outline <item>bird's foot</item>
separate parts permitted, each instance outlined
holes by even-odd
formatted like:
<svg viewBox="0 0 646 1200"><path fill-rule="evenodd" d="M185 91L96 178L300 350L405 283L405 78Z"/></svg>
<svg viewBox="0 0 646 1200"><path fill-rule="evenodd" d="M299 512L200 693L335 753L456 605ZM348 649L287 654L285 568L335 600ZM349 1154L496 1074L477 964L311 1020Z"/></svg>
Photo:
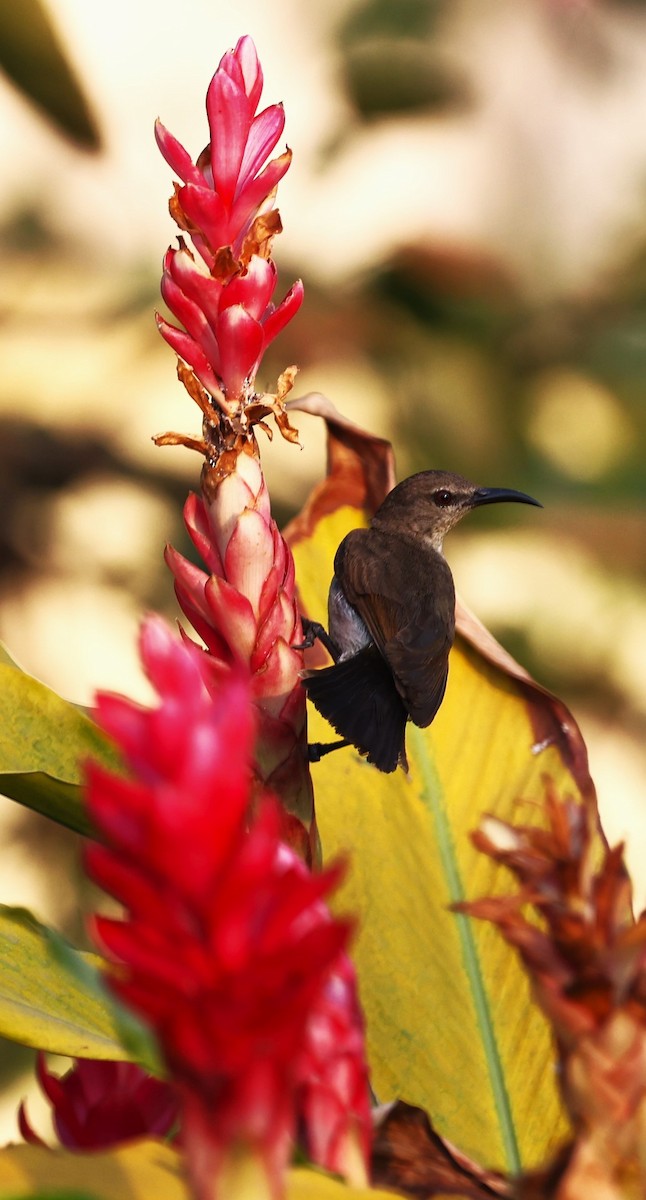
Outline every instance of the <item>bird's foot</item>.
<svg viewBox="0 0 646 1200"><path fill-rule="evenodd" d="M325 756L335 750L352 745L348 740L339 740L331 743L312 743L308 744L308 759L310 763L319 762Z"/></svg>
<svg viewBox="0 0 646 1200"><path fill-rule="evenodd" d="M292 643L291 648L298 651L302 651L313 647L318 636L317 629L317 623L301 616L301 623L304 636L302 641L298 643Z"/></svg>
<svg viewBox="0 0 646 1200"><path fill-rule="evenodd" d="M296 644L292 644L291 648L298 650L303 650L312 648L318 639L331 656L335 663L339 656L339 650L322 624L304 617L300 617L304 635L303 642Z"/></svg>

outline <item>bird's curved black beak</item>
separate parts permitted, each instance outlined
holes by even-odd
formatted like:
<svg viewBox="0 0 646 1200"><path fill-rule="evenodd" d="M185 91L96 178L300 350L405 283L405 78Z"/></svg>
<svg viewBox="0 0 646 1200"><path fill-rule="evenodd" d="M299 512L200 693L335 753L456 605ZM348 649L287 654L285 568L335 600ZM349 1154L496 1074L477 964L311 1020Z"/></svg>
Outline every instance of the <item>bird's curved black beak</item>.
<svg viewBox="0 0 646 1200"><path fill-rule="evenodd" d="M471 507L475 507L498 502L518 502L543 507L541 503L527 494L512 489L491 487L493 488L481 487L474 492L471 498Z"/></svg>

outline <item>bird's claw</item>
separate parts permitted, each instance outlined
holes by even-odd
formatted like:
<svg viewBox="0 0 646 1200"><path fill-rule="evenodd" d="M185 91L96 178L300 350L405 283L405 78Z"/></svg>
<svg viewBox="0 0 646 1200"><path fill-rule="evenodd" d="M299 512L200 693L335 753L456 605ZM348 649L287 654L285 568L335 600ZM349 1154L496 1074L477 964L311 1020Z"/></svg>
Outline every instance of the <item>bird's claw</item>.
<svg viewBox="0 0 646 1200"><path fill-rule="evenodd" d="M305 637L301 643L292 644L290 648L300 651L312 648L318 639L336 663L339 656L339 652L338 648L331 638L324 626L319 622L311 620L301 616L301 623Z"/></svg>
<svg viewBox="0 0 646 1200"><path fill-rule="evenodd" d="M318 762L328 754L337 749L349 746L351 743L346 740L340 740L330 743L308 743L308 762L313 763Z"/></svg>
<svg viewBox="0 0 646 1200"><path fill-rule="evenodd" d="M303 642L296 644L292 644L291 648L297 650L305 650L313 647L317 639L320 639L322 633L327 638L327 634L322 624L301 616L301 623L304 635Z"/></svg>

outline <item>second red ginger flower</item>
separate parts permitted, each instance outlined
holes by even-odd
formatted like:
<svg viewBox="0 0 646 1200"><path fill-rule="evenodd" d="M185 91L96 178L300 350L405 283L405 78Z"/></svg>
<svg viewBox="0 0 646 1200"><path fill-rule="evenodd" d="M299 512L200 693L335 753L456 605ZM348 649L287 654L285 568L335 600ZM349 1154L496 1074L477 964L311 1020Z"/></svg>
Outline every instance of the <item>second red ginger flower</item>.
<svg viewBox="0 0 646 1200"><path fill-rule="evenodd" d="M262 1163L276 1195L300 1119L310 1155L326 1167L364 1178L370 1139L370 1112L362 1028L353 968L344 953L350 931L349 923L331 917L323 901L339 877L336 869L313 875L281 840L282 815L278 805L266 798L253 821L250 814L253 713L244 672L214 672L209 657L178 641L159 619L149 619L142 634L142 657L147 674L160 695L160 707L148 711L115 696L98 696L98 718L120 747L133 776L128 781L92 764L88 772L88 809L104 844L92 846L87 859L92 877L125 907L125 919L96 918L97 937L120 968L110 982L122 999L148 1021L156 1033L180 1107L181 1137L196 1197L219 1195L211 1189L237 1147L244 1145Z"/></svg>

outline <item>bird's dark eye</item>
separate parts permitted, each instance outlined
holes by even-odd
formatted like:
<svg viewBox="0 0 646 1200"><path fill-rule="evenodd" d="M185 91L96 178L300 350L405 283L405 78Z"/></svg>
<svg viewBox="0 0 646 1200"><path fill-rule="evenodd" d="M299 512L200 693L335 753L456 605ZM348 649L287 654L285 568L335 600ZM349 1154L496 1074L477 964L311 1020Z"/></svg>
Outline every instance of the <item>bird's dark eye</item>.
<svg viewBox="0 0 646 1200"><path fill-rule="evenodd" d="M434 492L432 497L435 503L440 507L445 507L451 505L454 499L453 495L450 491L443 489Z"/></svg>

